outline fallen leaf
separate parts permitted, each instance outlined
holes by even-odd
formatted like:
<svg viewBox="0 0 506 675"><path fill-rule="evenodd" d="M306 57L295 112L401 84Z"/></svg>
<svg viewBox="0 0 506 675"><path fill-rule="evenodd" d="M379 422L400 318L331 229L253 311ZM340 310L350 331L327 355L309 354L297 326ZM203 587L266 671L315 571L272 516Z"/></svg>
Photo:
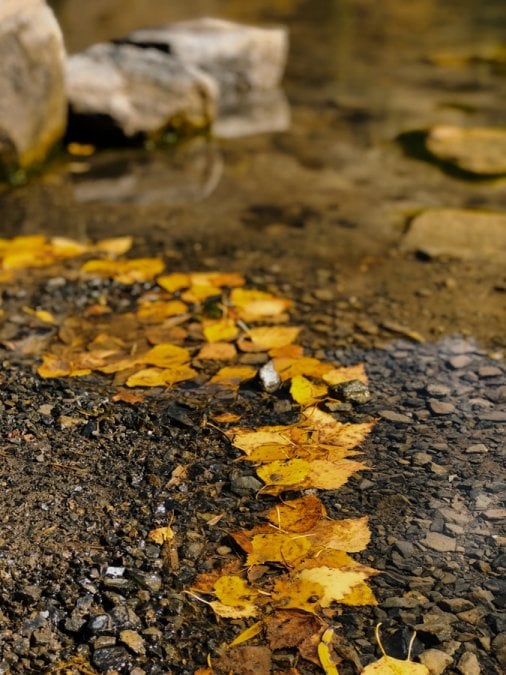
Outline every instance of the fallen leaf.
<svg viewBox="0 0 506 675"><path fill-rule="evenodd" d="M240 633L228 646L229 648L234 647L247 641L254 638L262 632L264 626L263 621L258 621L253 624Z"/></svg>
<svg viewBox="0 0 506 675"><path fill-rule="evenodd" d="M166 527L157 528L149 532L147 538L149 541L153 541L158 544L162 545L173 540L175 536L174 532L170 526L164 526Z"/></svg>
<svg viewBox="0 0 506 675"><path fill-rule="evenodd" d="M230 295L230 302L236 309L239 318L245 321L257 321L278 316L291 307L292 303L290 300L277 297L273 294L256 290L239 288L234 288Z"/></svg>
<svg viewBox="0 0 506 675"><path fill-rule="evenodd" d="M216 384L227 387L234 388L244 381L252 379L256 374L256 370L250 366L227 366L222 368L211 378L210 382Z"/></svg>
<svg viewBox="0 0 506 675"><path fill-rule="evenodd" d="M168 386L183 381L192 379L197 376L197 372L187 365L177 365L173 367L165 369L157 368L148 368L140 370L128 378L126 382L127 386L132 387L149 387Z"/></svg>
<svg viewBox="0 0 506 675"><path fill-rule="evenodd" d="M236 349L233 344L226 342L213 342L203 345L196 358L203 360L207 360L230 361L235 359L237 355Z"/></svg>
<svg viewBox="0 0 506 675"><path fill-rule="evenodd" d="M125 254L131 249L133 242L133 237L126 235L128 236L123 236L103 239L96 242L93 248L98 251L106 254L110 256L117 256Z"/></svg>
<svg viewBox="0 0 506 675"><path fill-rule="evenodd" d="M53 324L55 323L55 319L52 313L46 310L35 310L28 307L23 307L25 313L38 319L44 323Z"/></svg>
<svg viewBox="0 0 506 675"><path fill-rule="evenodd" d="M352 380L358 380L367 385L368 380L363 363L352 366L345 366L332 369L322 375L322 379L329 385L335 385Z"/></svg>
<svg viewBox="0 0 506 675"><path fill-rule="evenodd" d="M272 655L270 649L265 646L255 646L241 645L232 648L221 654L217 658L213 658L213 663L216 673L220 675L271 675L272 671Z"/></svg>
<svg viewBox="0 0 506 675"><path fill-rule="evenodd" d="M233 423L238 421L241 417L241 415L234 413L229 412L225 412L218 415L213 416L213 420L216 422L225 424L226 423Z"/></svg>
<svg viewBox="0 0 506 675"><path fill-rule="evenodd" d="M71 372L71 366L69 362L56 355L49 353L43 355L43 363L38 367L37 372L39 376L45 379L50 378L60 378L69 376Z"/></svg>
<svg viewBox="0 0 506 675"><path fill-rule="evenodd" d="M287 534L274 532L273 533L259 534L253 537L251 544L252 549L247 558L247 566L261 564L267 562L277 562L289 566L299 559L304 557L311 548L312 542L307 538L303 536L290 533Z"/></svg>
<svg viewBox="0 0 506 675"><path fill-rule="evenodd" d="M137 312L137 315L140 322L144 324L158 324L162 322L167 318L184 314L187 312L188 308L186 304L178 300L172 300L170 301L161 301L141 304Z"/></svg>
<svg viewBox="0 0 506 675"><path fill-rule="evenodd" d="M310 488L327 489L336 489L346 483L349 478L356 472L367 467L362 463L350 460L343 459L332 462L325 460L314 460L310 461L299 459L291 459L287 461L275 461L257 468L257 474L266 484L262 492L276 495L288 489L306 489Z"/></svg>
<svg viewBox="0 0 506 675"><path fill-rule="evenodd" d="M425 665L408 661L400 660L386 655L377 661L366 666L362 671L362 675L429 675L430 672Z"/></svg>
<svg viewBox="0 0 506 675"><path fill-rule="evenodd" d="M356 518L335 520L323 520L319 522L310 530L305 534L312 537L316 545L322 548L329 548L350 553L362 551L369 543L371 535L368 523L368 518L365 516L360 518Z"/></svg>
<svg viewBox="0 0 506 675"><path fill-rule="evenodd" d="M286 461L276 461L262 466L257 469L257 474L266 485L263 490L272 494L278 494L284 490L294 489L303 484L309 474L311 467L311 463L300 459L294 459Z"/></svg>
<svg viewBox="0 0 506 675"><path fill-rule="evenodd" d="M217 320L204 320L202 323L203 332L205 339L209 342L226 342L235 339L239 333L239 329L233 320L228 318Z"/></svg>
<svg viewBox="0 0 506 675"><path fill-rule="evenodd" d="M245 580L238 576L234 575L224 575L218 578L214 586L214 592L219 601L226 605L234 607L245 607L250 605L258 597L258 592L253 588L249 586Z"/></svg>
<svg viewBox="0 0 506 675"><path fill-rule="evenodd" d="M314 495L306 495L299 498L287 501L279 505L276 505L267 512L267 519L282 531L287 531L297 533L306 532L316 525L319 521L326 517L326 509L320 500Z"/></svg>
<svg viewBox="0 0 506 675"><path fill-rule="evenodd" d="M341 598L340 603L351 606L376 606L378 603L371 588L366 583L362 582L354 587L351 591Z"/></svg>
<svg viewBox="0 0 506 675"><path fill-rule="evenodd" d="M312 586L316 583L323 588L323 593L318 600L318 604L323 608L329 607L334 602L338 601L349 593L355 586L364 581L365 575L363 572L354 570L347 570L343 568L336 569L323 566L309 569L305 569L300 572L295 574L295 578L303 583L307 582Z"/></svg>
<svg viewBox="0 0 506 675"><path fill-rule="evenodd" d="M249 604L237 606L233 606L225 604L219 601L212 601L208 603L216 614L224 618L236 619L243 618L249 618L256 617L259 612L258 608L253 604Z"/></svg>
<svg viewBox="0 0 506 675"><path fill-rule="evenodd" d="M275 326L271 327L257 327L249 329L245 336L238 341L238 346L241 351L249 352L266 351L286 347L295 341L301 329L297 327L289 326Z"/></svg>
<svg viewBox="0 0 506 675"><path fill-rule="evenodd" d="M142 394L137 392L131 392L126 390L122 390L111 397L112 402L123 402L133 404L139 403L144 401L146 397Z"/></svg>
<svg viewBox="0 0 506 675"><path fill-rule="evenodd" d="M273 359L274 366L283 381L289 380L301 375L318 379L322 379L325 373L333 370L333 366L329 363L324 363L315 358L302 356L303 357L277 357Z"/></svg>
<svg viewBox="0 0 506 675"><path fill-rule="evenodd" d="M170 293L173 293L182 289L187 288L191 285L191 280L189 274L181 273L172 273L172 274L160 276L157 279L157 284Z"/></svg>
<svg viewBox="0 0 506 675"><path fill-rule="evenodd" d="M137 258L139 259L117 260L103 260L99 259L86 261L81 268L84 273L100 277L111 278L120 283L126 284L141 283L153 280L155 276L161 273L164 268L164 263L162 259L158 258Z"/></svg>
<svg viewBox="0 0 506 675"><path fill-rule="evenodd" d="M264 620L268 642L271 649L274 650L295 647L312 635L321 633L321 625L319 620L312 615L295 610L278 610L267 616Z"/></svg>
<svg viewBox="0 0 506 675"><path fill-rule="evenodd" d="M328 628L323 634L320 642L318 646L318 655L323 669L326 675L339 675L336 664L336 662L331 651L331 647L334 636L334 629Z"/></svg>
<svg viewBox="0 0 506 675"><path fill-rule="evenodd" d="M296 402L303 406L314 404L319 399L325 396L329 392L326 386L313 383L302 375L297 375L291 379L290 393L295 402Z"/></svg>
<svg viewBox="0 0 506 675"><path fill-rule="evenodd" d="M157 366L161 368L169 368L175 365L181 365L188 362L190 359L190 354L188 350L182 347L168 343L162 343L153 347L141 357L140 357L138 361L149 365ZM182 378L186 380L191 378Z"/></svg>

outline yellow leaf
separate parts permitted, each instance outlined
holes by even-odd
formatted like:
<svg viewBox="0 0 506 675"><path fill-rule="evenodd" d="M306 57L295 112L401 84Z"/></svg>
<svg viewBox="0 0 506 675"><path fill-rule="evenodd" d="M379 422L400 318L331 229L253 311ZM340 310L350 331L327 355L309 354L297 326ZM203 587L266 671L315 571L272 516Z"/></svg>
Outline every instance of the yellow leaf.
<svg viewBox="0 0 506 675"><path fill-rule="evenodd" d="M62 259L81 256L88 251L90 247L86 244L79 242L75 240L63 237L53 237L50 241L50 246L55 258Z"/></svg>
<svg viewBox="0 0 506 675"><path fill-rule="evenodd" d="M362 675L429 675L430 672L425 665L408 661L399 660L386 655L377 661L366 666L362 671Z"/></svg>
<svg viewBox="0 0 506 675"><path fill-rule="evenodd" d="M311 487L326 490L334 490L344 485L353 474L368 467L361 462L345 459L341 459L333 462L326 460L313 460L310 465L310 470L307 476L304 487Z"/></svg>
<svg viewBox="0 0 506 675"><path fill-rule="evenodd" d="M326 509L320 500L314 495L307 495L302 497L287 501L273 507L267 512L267 519L276 526L282 530L297 533L306 532L316 525L319 521L326 517Z"/></svg>
<svg viewBox="0 0 506 675"><path fill-rule="evenodd" d="M23 307L24 311L28 314L37 318L41 321L45 323L54 324L55 322L54 316L48 311L44 310L35 310L28 307Z"/></svg>
<svg viewBox="0 0 506 675"><path fill-rule="evenodd" d="M165 302L162 301L142 304L137 311L137 315L140 322L146 324L154 324L163 322L167 318L183 314L187 312L187 305L178 300L173 300Z"/></svg>
<svg viewBox="0 0 506 675"><path fill-rule="evenodd" d="M299 375L321 379L325 373L333 369L332 365L328 363L324 363L315 358L302 356L303 357L277 357L273 359L273 365L283 381L291 379Z"/></svg>
<svg viewBox="0 0 506 675"><path fill-rule="evenodd" d="M66 149L70 154L75 156L86 157L90 156L94 154L96 150L95 146L90 144L83 144L75 142L72 142L67 145Z"/></svg>
<svg viewBox="0 0 506 675"><path fill-rule="evenodd" d="M224 605L237 608L249 608L258 596L258 592L254 588L250 587L244 579L235 575L224 575L216 580L214 587L214 592L219 601Z"/></svg>
<svg viewBox="0 0 506 675"><path fill-rule="evenodd" d="M281 609L299 609L314 614L319 610L319 600L324 594L324 589L319 583L294 577L287 575L283 575L275 579L273 589L271 595L271 600L274 607Z"/></svg>
<svg viewBox="0 0 506 675"><path fill-rule="evenodd" d="M243 351L249 352L264 351L285 347L295 341L301 329L297 327L289 326L275 326L271 327L261 327L251 328L243 338L238 343L238 347Z"/></svg>
<svg viewBox="0 0 506 675"><path fill-rule="evenodd" d="M117 256L122 255L129 251L133 242L133 238L130 236L120 236L122 237L107 238L97 241L94 247L97 250L111 256Z"/></svg>
<svg viewBox="0 0 506 675"><path fill-rule="evenodd" d="M157 284L170 293L173 293L179 290L189 287L191 283L189 274L179 273L173 273L168 275L164 275L157 278Z"/></svg>
<svg viewBox="0 0 506 675"><path fill-rule="evenodd" d="M174 365L187 363L190 359L190 355L188 350L182 347L168 343L162 343L153 347L147 352L139 358L139 362L163 368L169 368Z"/></svg>
<svg viewBox="0 0 506 675"><path fill-rule="evenodd" d="M39 376L46 379L49 378L60 378L69 376L71 371L71 366L68 361L56 355L49 353L43 355L43 363L38 367L37 372Z"/></svg>
<svg viewBox="0 0 506 675"><path fill-rule="evenodd" d="M236 273L206 272L197 272L191 274L191 284L196 286L211 285L218 287L235 287L244 285L245 281L244 277L240 274Z"/></svg>
<svg viewBox="0 0 506 675"><path fill-rule="evenodd" d="M210 383L219 384L225 387L229 387L234 388L242 382L253 378L256 374L256 370L250 366L229 366L221 368L211 379Z"/></svg>
<svg viewBox="0 0 506 675"><path fill-rule="evenodd" d="M256 617L258 614L258 609L253 603L239 606L231 606L218 601L212 601L208 603L216 614L221 617L235 619Z"/></svg>
<svg viewBox="0 0 506 675"><path fill-rule="evenodd" d="M190 366L182 364L167 369L153 368L149 368L143 369L130 376L126 381L126 385L130 387L151 387L168 386L178 382L192 379L198 374Z"/></svg>
<svg viewBox="0 0 506 675"><path fill-rule="evenodd" d="M232 430L229 432L233 437L233 445L248 454L258 447L266 445L287 445L291 444L289 433L289 427L263 427L255 432L247 429Z"/></svg>
<svg viewBox="0 0 506 675"><path fill-rule="evenodd" d="M165 527L157 528L149 532L147 538L149 541L153 541L158 544L161 545L174 539L175 535L174 532L170 526Z"/></svg>
<svg viewBox="0 0 506 675"><path fill-rule="evenodd" d="M368 517L362 517L360 518L333 520L323 520L319 522L310 530L305 534L311 537L315 545L325 548L329 548L347 552L357 552L361 551L368 545L371 535L368 525Z"/></svg>
<svg viewBox="0 0 506 675"><path fill-rule="evenodd" d="M308 582L311 584L319 584L323 589L323 593L318 600L319 605L324 608L330 606L333 602L338 601L349 593L354 587L362 582L365 577L365 573L354 570L347 570L343 568L335 569L323 566L309 569L305 569L296 574L296 578L303 582Z"/></svg>
<svg viewBox="0 0 506 675"><path fill-rule="evenodd" d="M295 402L299 403L300 405L305 406L312 404L318 399L324 397L328 391L327 386L315 384L301 375L298 375L292 378L290 388L290 393Z"/></svg>
<svg viewBox="0 0 506 675"><path fill-rule="evenodd" d="M217 297L217 298L221 297L221 290L219 287L212 284L202 284L196 285L192 283L191 287L187 290L183 292L181 296L183 300L191 304L198 304L210 298Z"/></svg>
<svg viewBox="0 0 506 675"><path fill-rule="evenodd" d="M225 361L234 360L237 354L236 350L234 345L227 342L211 342L213 343L204 344L197 356L198 359L207 360L212 360Z"/></svg>
<svg viewBox="0 0 506 675"><path fill-rule="evenodd" d="M334 631L332 628L328 628L323 634L317 649L318 656L323 669L326 675L339 675L336 665L331 656L330 647L334 637Z"/></svg>
<svg viewBox="0 0 506 675"><path fill-rule="evenodd" d="M162 259L156 258L137 258L139 259L117 260L88 260L81 268L84 272L95 276L111 278L120 283L127 284L150 281L164 269L164 263Z"/></svg>
<svg viewBox="0 0 506 675"><path fill-rule="evenodd" d="M226 412L213 416L213 420L219 423L233 423L237 421L241 418L241 415L233 413L227 412Z"/></svg>
<svg viewBox="0 0 506 675"><path fill-rule="evenodd" d="M228 646L230 648L236 646L245 642L255 637L261 633L263 629L263 621L258 621L247 628L238 635Z"/></svg>
<svg viewBox="0 0 506 675"><path fill-rule="evenodd" d="M303 536L299 535L279 533L273 532L254 536L251 542L252 549L247 558L247 565L250 566L267 562L277 562L282 564L289 565L305 555L308 552L312 545L311 541Z"/></svg>
<svg viewBox="0 0 506 675"><path fill-rule="evenodd" d="M209 342L219 342L233 340L239 334L239 330L234 321L228 318L217 320L204 320L202 323L203 331L205 339Z"/></svg>
<svg viewBox="0 0 506 675"><path fill-rule="evenodd" d="M358 380L367 385L368 380L363 363L352 366L345 366L333 369L323 374L322 379L329 385L335 385L352 380Z"/></svg>
<svg viewBox="0 0 506 675"><path fill-rule="evenodd" d="M341 598L340 603L351 606L366 606L364 605L374 606L378 604L376 598L370 588L364 581L356 586L347 594Z"/></svg>
<svg viewBox="0 0 506 675"><path fill-rule="evenodd" d="M238 288L234 288L230 295L230 300L232 304L236 309L239 317L245 321L256 321L268 318L277 317L291 307L292 302L287 299L277 297L270 293L254 290Z"/></svg>
<svg viewBox="0 0 506 675"><path fill-rule="evenodd" d="M309 473L311 468L311 463L300 459L293 459L286 461L276 461L262 466L257 469L257 475L266 483L267 491L271 494L278 494L284 490L291 489L297 489L295 486L303 484Z"/></svg>

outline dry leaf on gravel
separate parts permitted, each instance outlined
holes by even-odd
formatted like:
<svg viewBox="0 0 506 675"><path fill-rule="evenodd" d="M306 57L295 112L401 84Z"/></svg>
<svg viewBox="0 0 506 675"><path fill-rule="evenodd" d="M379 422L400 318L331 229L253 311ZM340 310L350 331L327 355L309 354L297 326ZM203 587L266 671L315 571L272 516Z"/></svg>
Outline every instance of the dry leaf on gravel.
<svg viewBox="0 0 506 675"><path fill-rule="evenodd" d="M293 565L299 559L304 557L312 547L312 543L310 539L301 535L273 532L255 535L251 541L251 550L248 554L246 564L249 566L260 564L267 562L280 563L289 566Z"/></svg>
<svg viewBox="0 0 506 675"><path fill-rule="evenodd" d="M291 307L292 303L289 299L277 297L273 294L252 289L234 288L230 295L230 301L237 313L238 317L244 321L251 321L253 322L278 317Z"/></svg>
<svg viewBox="0 0 506 675"><path fill-rule="evenodd" d="M409 661L401 660L385 655L377 661L366 666L362 671L362 675L430 675L430 672L425 665Z"/></svg>
<svg viewBox="0 0 506 675"><path fill-rule="evenodd" d="M250 366L229 366L221 368L211 379L209 383L218 384L224 387L235 388L239 386L241 382L252 379L256 374L256 370Z"/></svg>
<svg viewBox="0 0 506 675"><path fill-rule="evenodd" d="M313 405L317 400L324 397L328 392L327 385L315 384L302 375L297 375L292 378L290 386L290 393L295 402L303 406Z"/></svg>
<svg viewBox="0 0 506 675"><path fill-rule="evenodd" d="M168 369L154 368L148 368L140 370L127 379L126 384L129 387L151 387L168 386L183 381L190 380L197 376L197 372L187 365L177 365Z"/></svg>
<svg viewBox="0 0 506 675"><path fill-rule="evenodd" d="M233 320L228 318L224 318L219 320L204 320L202 323L203 333L206 340L211 343L216 342L226 342L235 339L239 333L239 329Z"/></svg>
<svg viewBox="0 0 506 675"><path fill-rule="evenodd" d="M264 627L263 621L257 621L243 631L229 644L229 648L234 647L247 641L254 638L261 633Z"/></svg>
<svg viewBox="0 0 506 675"><path fill-rule="evenodd" d="M259 352L286 347L294 342L300 332L300 328L292 326L269 326L265 327L258 327L249 329L245 336L238 341L238 346L241 351L248 352Z"/></svg>
<svg viewBox="0 0 506 675"><path fill-rule="evenodd" d="M161 273L164 268L164 263L162 259L156 258L137 258L139 259L117 260L104 260L100 259L90 260L83 264L81 270L85 273L94 276L110 278L127 285L135 283L141 283L153 280L155 276Z"/></svg>
<svg viewBox="0 0 506 675"><path fill-rule="evenodd" d="M341 662L340 658L336 656L332 649L332 644L335 634L333 628L328 628L323 634L320 642L318 646L318 656L322 667L326 675L338 675L337 664Z"/></svg>
<svg viewBox="0 0 506 675"><path fill-rule="evenodd" d="M287 531L297 533L306 532L316 525L319 521L326 517L326 509L320 500L314 495L306 495L302 497L287 501L279 505L274 506L267 512L266 516L268 520L282 531Z"/></svg>
<svg viewBox="0 0 506 675"><path fill-rule="evenodd" d="M218 361L230 361L235 359L238 354L234 345L228 342L212 342L203 345L196 358L203 360Z"/></svg>

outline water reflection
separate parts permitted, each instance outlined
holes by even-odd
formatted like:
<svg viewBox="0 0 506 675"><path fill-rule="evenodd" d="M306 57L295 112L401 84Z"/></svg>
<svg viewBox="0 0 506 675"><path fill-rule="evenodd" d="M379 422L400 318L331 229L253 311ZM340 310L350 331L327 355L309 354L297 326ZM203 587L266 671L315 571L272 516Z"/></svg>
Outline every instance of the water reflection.
<svg viewBox="0 0 506 675"><path fill-rule="evenodd" d="M143 205L155 203L175 205L187 204L201 201L211 194L219 182L223 169L223 160L217 144L206 138L199 137L180 145L171 151L160 149L147 153L143 148L105 151L86 159L84 163L72 163L70 169L73 174L72 180L74 197L79 202L129 203Z"/></svg>

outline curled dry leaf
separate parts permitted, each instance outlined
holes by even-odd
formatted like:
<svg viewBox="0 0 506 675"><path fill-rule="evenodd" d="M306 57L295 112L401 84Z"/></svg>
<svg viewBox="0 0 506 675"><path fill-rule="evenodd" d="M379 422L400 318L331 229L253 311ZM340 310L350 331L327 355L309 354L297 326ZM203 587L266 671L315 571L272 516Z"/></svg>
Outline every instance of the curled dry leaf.
<svg viewBox="0 0 506 675"><path fill-rule="evenodd" d="M320 642L318 646L318 656L323 669L326 675L339 675L336 664L342 660L340 659L337 661L331 649L335 633L333 628L328 628L323 634Z"/></svg>
<svg viewBox="0 0 506 675"><path fill-rule="evenodd" d="M113 279L120 283L127 284L140 283L153 280L155 276L161 273L164 268L164 263L162 259L158 258L137 258L139 259L121 260L103 260L99 259L87 261L81 268L83 272L95 276L109 278Z"/></svg>
<svg viewBox="0 0 506 675"><path fill-rule="evenodd" d="M219 384L224 387L235 388L242 382L252 379L256 374L256 370L250 366L229 366L221 368L211 379L210 382L214 384Z"/></svg>
<svg viewBox="0 0 506 675"><path fill-rule="evenodd" d="M238 317L244 321L258 321L278 317L291 307L292 303L290 300L277 297L273 294L256 290L238 288L234 288L230 295L230 302L235 307Z"/></svg>
<svg viewBox="0 0 506 675"><path fill-rule="evenodd" d="M282 348L288 346L296 340L301 329L293 326L270 326L265 327L257 327L249 329L245 336L238 341L238 346L241 351L250 352L259 352Z"/></svg>
<svg viewBox="0 0 506 675"><path fill-rule="evenodd" d="M290 393L295 402L296 402L303 406L313 405L317 400L325 396L328 392L327 385L315 384L302 375L297 375L291 379Z"/></svg>

